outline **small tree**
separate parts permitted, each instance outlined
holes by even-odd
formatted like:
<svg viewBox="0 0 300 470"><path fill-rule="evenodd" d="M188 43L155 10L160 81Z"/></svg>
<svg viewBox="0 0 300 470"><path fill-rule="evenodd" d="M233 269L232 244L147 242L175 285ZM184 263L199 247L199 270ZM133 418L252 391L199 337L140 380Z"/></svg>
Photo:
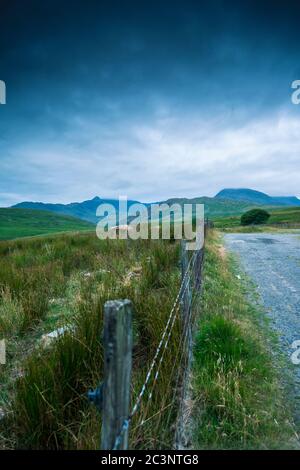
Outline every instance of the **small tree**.
<svg viewBox="0 0 300 470"><path fill-rule="evenodd" d="M266 223L270 216L270 215L266 210L260 209L251 209L243 214L241 217L241 225L257 225Z"/></svg>

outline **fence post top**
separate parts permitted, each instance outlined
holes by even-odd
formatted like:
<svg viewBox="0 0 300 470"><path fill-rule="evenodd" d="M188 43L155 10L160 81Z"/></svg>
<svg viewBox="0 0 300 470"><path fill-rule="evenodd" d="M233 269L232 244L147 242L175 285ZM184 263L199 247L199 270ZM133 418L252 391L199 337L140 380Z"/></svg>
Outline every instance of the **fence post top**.
<svg viewBox="0 0 300 470"><path fill-rule="evenodd" d="M112 300L106 301L104 307L107 308L114 308L118 309L124 306L128 306L132 305L132 302L128 299L121 299L117 300Z"/></svg>
<svg viewBox="0 0 300 470"><path fill-rule="evenodd" d="M127 299L118 299L105 302L104 309L104 331L103 335L104 355L104 386L102 414L102 423L101 448L104 450L110 450L116 447L123 450L128 448L128 428L123 428L124 421L128 418L129 414L130 394L130 385L132 362L132 302Z"/></svg>

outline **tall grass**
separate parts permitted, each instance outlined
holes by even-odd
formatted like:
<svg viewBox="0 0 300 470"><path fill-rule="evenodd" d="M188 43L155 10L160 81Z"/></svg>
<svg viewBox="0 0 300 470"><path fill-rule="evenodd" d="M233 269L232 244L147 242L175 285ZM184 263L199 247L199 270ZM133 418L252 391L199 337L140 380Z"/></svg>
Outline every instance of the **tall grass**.
<svg viewBox="0 0 300 470"><path fill-rule="evenodd" d="M0 296L0 330L1 334L5 337L9 335L15 336L22 328L24 320L24 313L23 309L18 300L13 298L9 288L7 287L2 289Z"/></svg>
<svg viewBox="0 0 300 470"><path fill-rule="evenodd" d="M44 319L47 314L49 305L48 300L54 297L63 295L70 275L75 271L86 270L93 270L96 263L96 256L99 252L99 242L94 236L86 235L63 235L44 238L24 240L18 240L14 242L0 242L0 300L9 291L23 313L23 322L20 326L22 331L28 329L39 321Z"/></svg>
<svg viewBox="0 0 300 470"><path fill-rule="evenodd" d="M128 241L116 240L100 241L93 235L63 236L13 242L0 244L2 270L0 277L1 288L9 292L22 317L20 333L28 335L35 324L46 325L51 309L51 298L63 297L64 320L73 327L46 349L37 344L34 350L22 364L23 374L15 381L11 411L2 422L13 439L15 448L53 449L92 449L98 447L101 424L101 416L87 402L86 394L88 389L97 385L102 376L103 356L102 346L103 308L105 301L110 299L127 298L132 300L134 308L134 357L132 385L132 403L136 398L156 349L178 290L180 281L178 244L167 241ZM151 399L152 380L137 415L133 420L130 435L130 447L135 448L172 448L177 405L176 384L181 358L180 351L180 323L178 319L175 324Z"/></svg>

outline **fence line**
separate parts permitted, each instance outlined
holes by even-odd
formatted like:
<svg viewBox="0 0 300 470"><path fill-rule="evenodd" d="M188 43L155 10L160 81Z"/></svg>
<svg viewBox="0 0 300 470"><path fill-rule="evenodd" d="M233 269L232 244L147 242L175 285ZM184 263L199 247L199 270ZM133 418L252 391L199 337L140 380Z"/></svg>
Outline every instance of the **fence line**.
<svg viewBox="0 0 300 470"><path fill-rule="evenodd" d="M188 404L190 392L190 383L191 369L193 350L193 327L194 323L192 306L193 302L196 298L196 294L200 292L201 286L201 280L203 257L204 250L202 249L195 252L195 257L193 273L193 284L186 294L186 298L182 308L184 341L183 353L185 356L185 361L181 381L178 416L177 417L174 448L178 449L182 449L188 446L189 442L189 435L187 421L189 408ZM182 241L181 254L183 266L187 263L187 253L185 247L185 241Z"/></svg>
<svg viewBox="0 0 300 470"><path fill-rule="evenodd" d="M179 308L177 310L176 308L183 297L187 289L188 285L188 278L190 274L190 269L194 262L196 253L196 251L193 256L189 262L181 283L180 288L169 315L168 320L162 335L161 339L157 348L153 359L146 375L146 377L131 412L129 416L125 419L121 429L114 443L113 450L118 450L122 441L122 437L124 433L128 428L131 421L133 417L136 413L140 405L143 395L144 395L151 376L158 359L159 354L163 347L163 352L154 375L154 381L157 380L160 365L164 356L164 353L167 348L169 341L175 322L176 318ZM166 340L164 344L165 338Z"/></svg>
<svg viewBox="0 0 300 470"><path fill-rule="evenodd" d="M181 256L182 278L179 290L173 304L160 340L140 390L129 413L129 397L131 372L132 338L131 324L132 308L130 301L110 301L105 304L104 339L104 382L101 388L102 401L99 398L100 392L99 388L89 394L90 400L102 404L102 429L101 448L110 450L127 449L128 443L128 434L130 423L140 407L141 403L146 391L152 386L148 398L147 408L153 396L153 391L158 379L160 371L175 323L180 311L182 333L180 340L182 347L178 349L177 355L180 354L180 363L185 360L185 367L178 371L172 401L167 407L172 406L176 398L177 388L180 387L180 392L175 446L179 449L185 427L184 422L184 405L187 393L187 385L190 373L192 353L193 320L192 303L195 298L194 293L200 292L201 284L201 275L204 249L195 251L189 260L185 241L181 241ZM145 413L139 425L144 425ZM168 420L171 412L169 411Z"/></svg>

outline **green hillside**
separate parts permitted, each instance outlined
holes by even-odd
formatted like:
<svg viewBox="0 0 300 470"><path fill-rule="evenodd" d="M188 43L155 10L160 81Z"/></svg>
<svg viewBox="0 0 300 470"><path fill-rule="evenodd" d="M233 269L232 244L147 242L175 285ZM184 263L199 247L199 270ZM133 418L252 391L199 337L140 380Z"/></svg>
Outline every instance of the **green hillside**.
<svg viewBox="0 0 300 470"><path fill-rule="evenodd" d="M14 208L46 211L62 215L72 216L93 223L97 223L98 219L96 215L96 211L99 205L103 203L108 203L113 205L118 213L118 200L114 199L101 199L98 197L81 202L66 204L52 204L37 202L24 202L17 204ZM247 210L254 207L255 202L247 200L243 200L215 197L207 197L188 198L172 198L165 201L160 201L157 203L166 203L170 205L176 203L181 205L186 204L205 204L205 215L212 218L234 215L240 215ZM137 202L133 200L128 200L128 207ZM145 205L149 207L149 203Z"/></svg>
<svg viewBox="0 0 300 470"><path fill-rule="evenodd" d="M300 224L300 207L292 207L288 208L278 208L274 209L266 208L271 215L267 225L286 224ZM217 217L214 221L216 228L227 228L236 227L240 226L240 216L232 216L228 217Z"/></svg>
<svg viewBox="0 0 300 470"><path fill-rule="evenodd" d="M294 206L299 207L300 205L300 201L297 197L293 196L274 197L262 192L251 189L245 188L228 188L220 191L215 197L216 199L220 198L241 201L247 201L253 204L259 205L272 206L283 206L290 207Z"/></svg>
<svg viewBox="0 0 300 470"><path fill-rule="evenodd" d="M51 212L61 215L69 216L81 219L89 222L95 224L97 223L99 219L96 215L97 208L102 204L111 204L116 210L118 212L119 201L116 199L102 199L97 196L92 199L80 202L76 202L67 204L59 204L36 202L23 202L15 205L13 208L31 209L40 210ZM127 200L128 207L137 202L133 200Z"/></svg>
<svg viewBox="0 0 300 470"><path fill-rule="evenodd" d="M51 212L27 209L9 208L0 208L0 240L5 240L23 237L49 234L59 232L93 230L94 227L91 223L80 220L73 217L58 215Z"/></svg>
<svg viewBox="0 0 300 470"><path fill-rule="evenodd" d="M200 197L198 198L189 199L187 198L175 198L167 200L166 203L170 205L177 203L181 205L188 204L204 204L205 210L205 215L212 219L234 215L240 215L244 212L256 206L246 201L241 201L225 199L221 199L208 197Z"/></svg>

